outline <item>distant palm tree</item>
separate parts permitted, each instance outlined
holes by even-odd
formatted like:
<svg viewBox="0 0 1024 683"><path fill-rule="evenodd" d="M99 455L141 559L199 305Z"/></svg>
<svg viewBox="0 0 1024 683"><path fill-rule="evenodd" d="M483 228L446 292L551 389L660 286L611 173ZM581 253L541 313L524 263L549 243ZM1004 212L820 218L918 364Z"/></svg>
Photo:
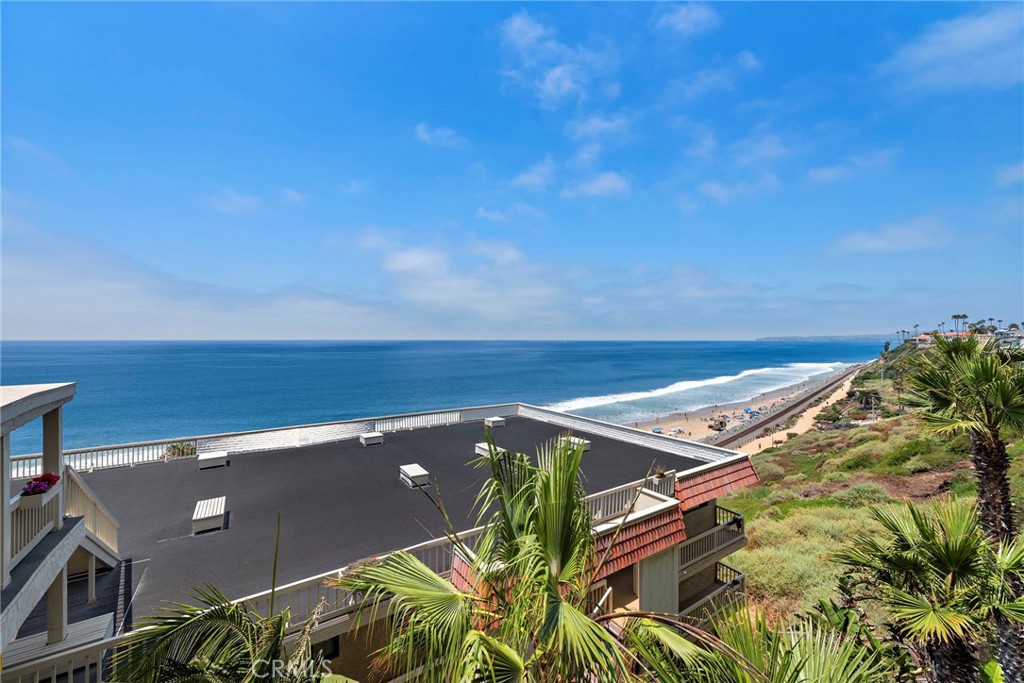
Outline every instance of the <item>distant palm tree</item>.
<svg viewBox="0 0 1024 683"><path fill-rule="evenodd" d="M884 532L859 535L833 558L851 568L867 599L878 601L887 608L895 636L915 644L929 664L929 680L939 683L981 683L975 643L991 618L998 623L1024 624L1024 604L1015 594L1010 584L1024 577L1024 546L1018 539L992 546L980 530L975 505L958 499L936 502L920 510L911 503L871 510ZM1006 681L1024 681L1024 653L1001 638L996 652Z"/></svg>

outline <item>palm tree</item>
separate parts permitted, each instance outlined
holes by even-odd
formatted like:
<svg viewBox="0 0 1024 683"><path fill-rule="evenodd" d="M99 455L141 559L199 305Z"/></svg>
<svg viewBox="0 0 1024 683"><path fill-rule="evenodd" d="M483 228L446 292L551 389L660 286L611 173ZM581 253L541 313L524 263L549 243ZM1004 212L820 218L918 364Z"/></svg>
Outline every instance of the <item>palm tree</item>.
<svg viewBox="0 0 1024 683"><path fill-rule="evenodd" d="M447 578L439 576L410 554L398 551L376 562L360 565L336 582L337 586L366 595L359 614L376 623L380 609L386 609L395 630L390 640L378 653L378 667L397 675L421 668L425 681L483 681L611 679L627 678L631 660L611 632L588 617L587 597L592 585L595 552L588 509L579 478L579 466L583 451L566 440L546 444L538 450L538 465L534 467L527 456L493 449L478 462L492 471L478 498L481 511L494 510L483 536L471 548L451 530L456 553L472 562L460 588Z"/></svg>
<svg viewBox="0 0 1024 683"><path fill-rule="evenodd" d="M871 683L877 679L862 674L880 668L876 661L825 637L805 645L803 637L820 637L811 627L774 652L773 658L790 658L775 667L783 673L776 677L766 662L749 659L754 650L740 651L741 640L728 638L724 627L717 637L679 621L675 615L620 611L596 617L587 598L604 559L596 553L589 508L579 481L582 449L563 440L540 446L536 466L527 456L493 449L479 461L492 475L477 498L486 525L478 541L467 543L448 527L457 555L472 559L471 569L460 573L456 582L435 573L408 553L398 552L356 567L333 584L364 595L358 618L388 624L391 639L377 652L378 664L389 676L416 670L423 680L464 682L643 681L722 680L711 676L727 669L739 681L832 681L828 678L798 678L790 674L811 659L824 670L844 670L852 673L851 681ZM793 642L798 642L802 653L823 645L817 658L792 655ZM383 610L389 618L379 622Z"/></svg>
<svg viewBox="0 0 1024 683"><path fill-rule="evenodd" d="M913 643L930 667L929 678L936 683L980 683L981 676L976 654L976 639L985 633L989 621L1024 624L1024 602L1016 597L1010 583L1024 578L1024 544L1017 540L992 545L980 530L977 513L972 503L954 499L931 504L922 510L908 502L901 506L872 509L872 514L885 532L859 535L833 559L850 567L858 584L865 592L865 599L879 601L886 607L892 621L890 627L897 637ZM1001 628L998 658L1006 680L1022 681L1022 652L1003 640Z"/></svg>
<svg viewBox="0 0 1024 683"><path fill-rule="evenodd" d="M714 620L713 629L717 637L742 659L717 653L695 658L682 667L683 676L661 677L659 681L689 681L704 683L751 683L752 677L736 663L747 662L767 681L774 683L878 683L893 681L893 661L883 651L862 646L854 637L809 618L802 618L791 624L769 624L763 613L740 609L721 614Z"/></svg>
<svg viewBox="0 0 1024 683"><path fill-rule="evenodd" d="M318 606L305 622L295 643L286 648L285 641L290 625L289 610L265 618L247 603L233 603L213 586L195 588L195 604L171 603L155 615L144 619L143 627L129 634L125 646L118 649L111 663L116 673L111 680L138 683L227 683L314 683L330 680L320 659L311 653L311 636L322 606Z"/></svg>
<svg viewBox="0 0 1024 683"><path fill-rule="evenodd" d="M1003 429L1024 429L1024 351L1017 349L998 349L993 341L983 344L973 335L966 338L948 339L937 337L930 352L912 361L912 370L909 380L908 405L919 408L925 421L939 434L966 434L970 438L972 458L977 476L982 527L991 539L1012 539L1016 534L1008 476L1009 460L1001 433Z"/></svg>

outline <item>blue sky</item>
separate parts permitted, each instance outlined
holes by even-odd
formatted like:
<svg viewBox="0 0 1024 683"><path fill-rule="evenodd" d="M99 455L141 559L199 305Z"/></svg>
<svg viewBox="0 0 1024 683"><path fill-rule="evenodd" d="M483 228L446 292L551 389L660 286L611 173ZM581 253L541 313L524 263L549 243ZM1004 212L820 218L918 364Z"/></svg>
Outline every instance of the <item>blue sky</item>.
<svg viewBox="0 0 1024 683"><path fill-rule="evenodd" d="M8 339L171 338L478 338L707 339L876 332L936 324L952 313L1023 319L1024 5L951 3L481 4L6 3L3 9L3 336Z"/></svg>

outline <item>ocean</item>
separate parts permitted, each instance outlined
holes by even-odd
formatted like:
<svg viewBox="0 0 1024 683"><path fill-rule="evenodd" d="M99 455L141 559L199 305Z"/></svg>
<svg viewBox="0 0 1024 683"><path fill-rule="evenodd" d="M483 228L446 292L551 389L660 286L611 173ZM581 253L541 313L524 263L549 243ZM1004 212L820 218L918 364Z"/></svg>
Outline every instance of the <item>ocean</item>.
<svg viewBox="0 0 1024 683"><path fill-rule="evenodd" d="M704 406L748 399L878 355L880 342L546 342L500 341L260 342L4 342L0 343L0 378L4 384L77 381L77 396L64 410L64 448L73 448L265 428L455 407L522 401L625 424ZM12 454L40 451L41 425L38 421L13 433Z"/></svg>

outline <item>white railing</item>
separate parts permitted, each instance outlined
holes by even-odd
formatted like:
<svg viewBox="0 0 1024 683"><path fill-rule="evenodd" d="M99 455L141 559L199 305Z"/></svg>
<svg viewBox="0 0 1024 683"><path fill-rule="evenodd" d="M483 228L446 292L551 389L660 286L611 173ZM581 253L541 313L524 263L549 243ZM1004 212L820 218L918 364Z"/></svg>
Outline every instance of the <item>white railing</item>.
<svg viewBox="0 0 1024 683"><path fill-rule="evenodd" d="M451 410L426 412L269 429L188 437L67 450L64 451L65 462L80 471L162 462L183 457L194 457L197 453L224 450L234 453L292 448L350 439L369 431L387 432L478 421L491 416L511 417L520 416L656 450L712 463L736 456L735 452L713 446L670 438L596 420L574 416L548 409L522 404L501 404ZM37 454L11 456L11 479L24 479L42 474L42 456Z"/></svg>
<svg viewBox="0 0 1024 683"><path fill-rule="evenodd" d="M544 408L520 404L518 415L524 417L557 425L572 430L577 430L654 450L690 458L707 463L711 463L734 457L736 452L710 445L682 440L588 418L571 415Z"/></svg>
<svg viewBox="0 0 1024 683"><path fill-rule="evenodd" d="M79 471L120 467L156 462L163 462L184 457L194 457L197 452L197 438L145 442L80 449L72 449L63 451L64 462ZM42 473L42 456L38 454L15 456L11 457L11 479L21 479L37 476Z"/></svg>
<svg viewBox="0 0 1024 683"><path fill-rule="evenodd" d="M86 530L98 541L107 547L115 556L118 552L118 533L119 525L114 517L72 467L68 466L65 469L65 514L74 517L83 517Z"/></svg>
<svg viewBox="0 0 1024 683"><path fill-rule="evenodd" d="M121 638L110 638L71 649L3 670L3 683L37 683L44 681L56 682L60 676L63 680L105 681L104 670L108 651L119 645Z"/></svg>
<svg viewBox="0 0 1024 683"><path fill-rule="evenodd" d="M374 421L374 431L381 432L388 432L448 425L461 423L463 418L460 410L429 413L378 419Z"/></svg>
<svg viewBox="0 0 1024 683"><path fill-rule="evenodd" d="M679 546L679 565L681 574L686 573L689 568L724 548L743 539L742 526L742 516L730 510L723 508L716 508L716 526L702 533L687 540Z"/></svg>
<svg viewBox="0 0 1024 683"><path fill-rule="evenodd" d="M10 566L14 567L55 527L62 514L60 508L60 492L65 483L61 479L46 493L37 495L42 505L32 507L27 501L23 502L20 496L14 498L8 503L11 507L11 549L12 557Z"/></svg>

